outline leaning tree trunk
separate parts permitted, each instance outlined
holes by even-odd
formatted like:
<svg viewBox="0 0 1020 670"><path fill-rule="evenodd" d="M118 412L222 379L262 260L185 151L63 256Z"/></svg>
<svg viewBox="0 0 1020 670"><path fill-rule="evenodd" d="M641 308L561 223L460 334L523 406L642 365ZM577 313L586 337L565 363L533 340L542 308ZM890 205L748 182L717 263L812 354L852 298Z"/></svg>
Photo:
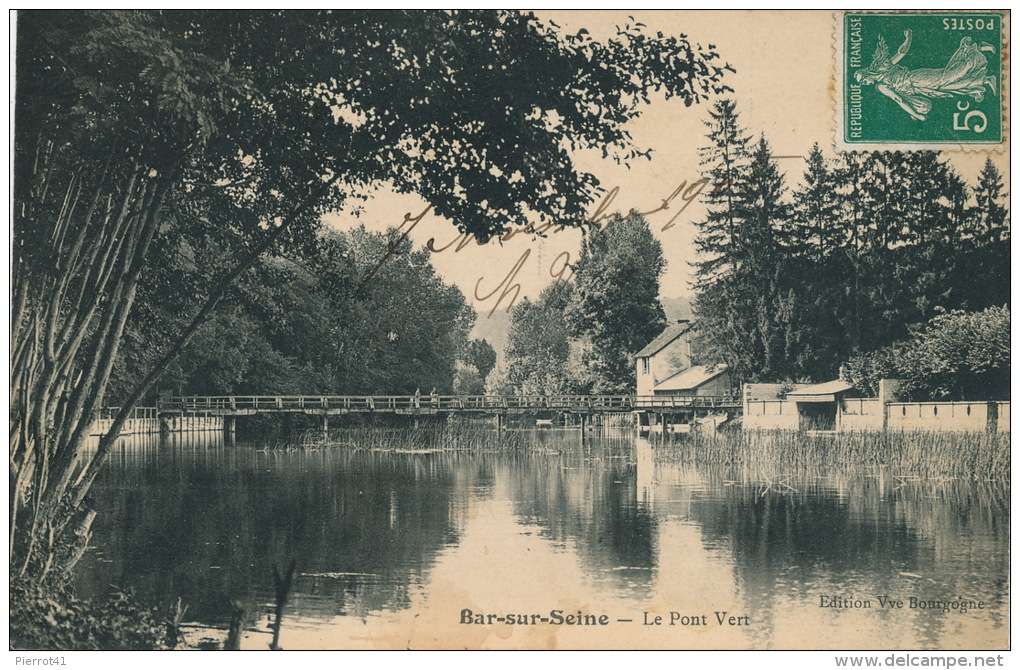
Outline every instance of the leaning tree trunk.
<svg viewBox="0 0 1020 670"><path fill-rule="evenodd" d="M79 469L82 447L104 395L149 246L159 226L159 213L168 187L157 171L132 158L113 160L113 148L105 165L82 164L61 155L62 147L52 140L39 139L32 153L22 152L16 174L15 236L12 277L10 480L10 568L13 575L43 580L60 560L58 551L71 518L81 516L77 535L87 536L91 515L67 509L65 495L74 473Z"/></svg>
<svg viewBox="0 0 1020 670"><path fill-rule="evenodd" d="M231 284L302 215L316 205L340 175L317 183L260 242L218 281L196 314L131 392L92 455L84 444L103 400L152 241L173 182L172 171L155 169L139 160L114 159L113 148L105 166L83 165L60 155L55 142L39 140L35 152L16 165L15 245L12 274L10 485L10 567L12 575L38 582L67 573L80 558L88 541L95 513L84 506L86 496L135 406L207 319Z"/></svg>

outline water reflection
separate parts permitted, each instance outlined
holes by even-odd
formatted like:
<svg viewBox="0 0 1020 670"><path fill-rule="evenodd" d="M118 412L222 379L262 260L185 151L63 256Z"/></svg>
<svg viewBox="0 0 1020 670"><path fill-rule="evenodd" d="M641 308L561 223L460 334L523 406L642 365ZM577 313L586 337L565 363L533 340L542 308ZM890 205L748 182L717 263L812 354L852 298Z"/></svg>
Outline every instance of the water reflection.
<svg viewBox="0 0 1020 670"><path fill-rule="evenodd" d="M756 613L756 624L749 632L757 646L798 647L809 632L834 647L958 648L1003 646L1005 617L1008 606L1008 490L990 483L908 481L880 472L851 478L837 473L805 472L781 481L756 479L735 468L689 468L677 464L655 463L655 481L646 495L654 499L670 497L684 507L682 514L696 523L705 546L723 550L731 562L733 583L742 596L742 607ZM963 599L982 602L985 609L965 614L910 608L910 599L946 602ZM867 601L868 608L822 607L823 596L827 604L840 600ZM905 601L905 611L884 609L878 595Z"/></svg>
<svg viewBox="0 0 1020 670"><path fill-rule="evenodd" d="M272 569L297 558L299 574L283 637L288 648L419 647L851 648L987 648L1007 645L1009 493L990 484L908 482L882 472L852 475L807 471L772 481L735 468L697 468L663 461L649 444L624 435L578 446L576 434L551 433L530 453L389 453L342 450L278 452L210 444L133 445L119 449L95 490L93 504L99 511L92 551L79 569L80 589L90 595L112 584L133 588L165 604L181 596L195 620L224 626L231 600L240 600L253 615L250 624L264 629L272 593ZM466 627L458 621L462 609L484 612L598 611L614 618L610 629ZM927 600L974 599L985 607L965 614L915 609L883 610L878 595ZM716 611L749 618L748 625L643 627L644 612L668 617L670 612L715 623ZM820 608L821 596L868 600L869 609Z"/></svg>
<svg viewBox="0 0 1020 670"><path fill-rule="evenodd" d="M608 439L586 448L566 448L554 458L521 457L500 464L499 480L506 483L505 497L513 503L515 513L523 522L540 526L543 536L564 547L569 547L578 554L583 565L597 578L606 582L607 587L630 589L637 595L646 595L655 570L654 547L656 540L656 524L648 507L636 504L637 479L632 440Z"/></svg>
<svg viewBox="0 0 1020 670"><path fill-rule="evenodd" d="M123 453L98 488L94 504L104 517L95 539L97 559L90 582L130 586L165 599L181 593L199 620L222 624L228 615L223 606L233 599L248 605L259 604L268 596L263 587L271 583L273 566L282 568L295 558L304 578L294 606L308 616L329 616L339 611L359 615L365 611L406 606L408 584L420 580L438 548L455 542L467 507L456 484L457 454L406 455L395 459L379 453L341 451L276 453L219 447L189 449L169 448Z"/></svg>

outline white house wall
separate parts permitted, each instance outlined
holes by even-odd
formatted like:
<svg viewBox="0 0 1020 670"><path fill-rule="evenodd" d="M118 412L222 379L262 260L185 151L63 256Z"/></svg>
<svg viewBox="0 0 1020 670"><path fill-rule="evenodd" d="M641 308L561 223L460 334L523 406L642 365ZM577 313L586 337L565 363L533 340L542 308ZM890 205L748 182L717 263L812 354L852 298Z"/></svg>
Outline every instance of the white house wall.
<svg viewBox="0 0 1020 670"><path fill-rule="evenodd" d="M697 388L696 394L700 396L719 396L726 395L730 390L730 373L727 371L702 385Z"/></svg>
<svg viewBox="0 0 1020 670"><path fill-rule="evenodd" d="M783 400L745 400L743 423L743 429L762 429L799 430L799 416L795 402Z"/></svg>
<svg viewBox="0 0 1020 670"><path fill-rule="evenodd" d="M648 362L648 374L644 372L644 359L637 359L637 395L653 395L655 385L669 377L691 366L689 340L687 334L679 337L655 354L647 358Z"/></svg>
<svg viewBox="0 0 1020 670"><path fill-rule="evenodd" d="M990 429L1002 433L1010 432L1010 402L940 402L918 403L883 403L880 399L867 399L841 399L838 404L837 425L840 432L887 431L915 431L984 432ZM787 400L753 400L745 398L743 424L746 429L799 430L799 415L796 402ZM994 412L993 419L988 418L990 410Z"/></svg>
<svg viewBox="0 0 1020 670"><path fill-rule="evenodd" d="M842 399L839 404L838 427L840 431L881 431L883 427L883 404L879 399L869 398L867 399Z"/></svg>

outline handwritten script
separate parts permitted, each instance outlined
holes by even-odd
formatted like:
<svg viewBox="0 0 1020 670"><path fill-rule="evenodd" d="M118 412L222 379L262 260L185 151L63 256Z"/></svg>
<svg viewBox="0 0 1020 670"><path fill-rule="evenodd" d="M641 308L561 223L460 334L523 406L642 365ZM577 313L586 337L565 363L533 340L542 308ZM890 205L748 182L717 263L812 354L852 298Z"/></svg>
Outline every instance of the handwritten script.
<svg viewBox="0 0 1020 670"><path fill-rule="evenodd" d="M612 208L620 192L620 187L611 188L597 204L591 215L576 223L530 225L510 230L485 242L477 241L471 233L462 232L445 244L438 244L436 238L430 238L425 246L433 253L460 252L472 242L481 247L493 241L504 244L523 233L538 237L594 226L608 225L632 216L648 217L671 210L676 202L682 203L672 216L660 229L664 232L674 227L679 217L709 186L710 182L704 178L690 182L684 180L655 208L644 211L632 207L625 215ZM493 301L487 317L491 317L502 304L509 310L520 297L521 285L514 280L526 265L533 251L528 247L517 259L509 271L491 291L485 292L482 287L485 277L479 277L475 285L474 298L481 302ZM359 285L359 289L369 282L389 258L403 254L401 247L410 234L433 208L429 205L416 216L406 213L400 226L391 233L391 240L387 242L387 250ZM558 286L572 277L571 254L565 251L557 255L550 265L549 274ZM728 181L713 185L708 194L724 193L732 187Z"/></svg>

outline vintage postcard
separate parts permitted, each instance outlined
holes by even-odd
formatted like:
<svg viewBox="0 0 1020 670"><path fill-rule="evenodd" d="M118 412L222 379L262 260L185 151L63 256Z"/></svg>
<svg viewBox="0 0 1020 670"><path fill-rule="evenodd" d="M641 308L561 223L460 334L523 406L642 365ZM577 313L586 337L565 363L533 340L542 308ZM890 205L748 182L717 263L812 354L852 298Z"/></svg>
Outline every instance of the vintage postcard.
<svg viewBox="0 0 1020 670"><path fill-rule="evenodd" d="M303 11L111 11L16 12L11 272L10 648L24 664L83 650L541 650L816 651L838 665L1001 665L1010 648L1010 318L1009 11Z"/></svg>

